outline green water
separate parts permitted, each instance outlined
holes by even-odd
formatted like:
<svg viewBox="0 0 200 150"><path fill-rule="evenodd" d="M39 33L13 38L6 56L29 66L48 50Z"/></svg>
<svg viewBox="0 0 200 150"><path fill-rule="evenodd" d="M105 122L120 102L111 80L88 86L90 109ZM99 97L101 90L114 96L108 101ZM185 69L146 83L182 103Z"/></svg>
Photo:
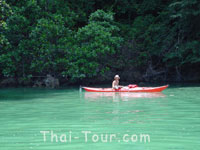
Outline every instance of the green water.
<svg viewBox="0 0 200 150"><path fill-rule="evenodd" d="M80 92L78 88L59 89L55 90L39 89L26 88L10 89L0 89L0 149L3 150L68 150L73 149L90 150L129 150L133 149L138 150L198 150L200 146L200 87L171 87L160 93L150 94L142 93L94 93ZM148 135L145 142L141 134ZM45 141L43 131L47 132ZM112 142L110 139L111 135L117 135L112 138ZM86 131L91 132L86 137ZM57 135L58 141L55 140Z"/></svg>

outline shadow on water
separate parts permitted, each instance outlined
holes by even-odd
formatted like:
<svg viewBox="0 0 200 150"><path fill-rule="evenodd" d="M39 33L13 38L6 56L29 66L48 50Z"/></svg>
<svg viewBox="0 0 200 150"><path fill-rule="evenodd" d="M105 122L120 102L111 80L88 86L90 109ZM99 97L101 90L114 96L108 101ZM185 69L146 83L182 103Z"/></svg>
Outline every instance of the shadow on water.
<svg viewBox="0 0 200 150"><path fill-rule="evenodd" d="M31 100L41 98L45 98L50 97L52 98L58 96L60 94L69 92L67 91L69 90L57 89L52 89L36 88L5 88L0 90L0 101L16 101Z"/></svg>

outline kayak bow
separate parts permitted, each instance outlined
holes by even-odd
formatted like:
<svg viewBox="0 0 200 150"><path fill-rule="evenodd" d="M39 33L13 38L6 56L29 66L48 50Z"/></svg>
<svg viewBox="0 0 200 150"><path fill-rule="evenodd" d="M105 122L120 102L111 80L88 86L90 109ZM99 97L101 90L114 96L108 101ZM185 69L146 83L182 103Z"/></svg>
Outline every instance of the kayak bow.
<svg viewBox="0 0 200 150"><path fill-rule="evenodd" d="M116 89L118 90L111 88L99 88L87 87L83 87L84 90L88 92L160 92L167 88L169 86L167 85L163 86L157 87L136 87L134 88L124 87L120 89Z"/></svg>

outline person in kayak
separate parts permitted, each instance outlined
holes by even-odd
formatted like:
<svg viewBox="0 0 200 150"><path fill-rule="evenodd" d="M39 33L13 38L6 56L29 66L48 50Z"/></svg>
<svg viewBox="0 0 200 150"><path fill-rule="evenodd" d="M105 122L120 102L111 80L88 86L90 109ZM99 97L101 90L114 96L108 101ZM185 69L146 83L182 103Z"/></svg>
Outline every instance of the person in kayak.
<svg viewBox="0 0 200 150"><path fill-rule="evenodd" d="M119 85L119 79L120 79L119 75L115 75L114 80L112 83L112 88L115 89L119 89L123 87L124 86Z"/></svg>

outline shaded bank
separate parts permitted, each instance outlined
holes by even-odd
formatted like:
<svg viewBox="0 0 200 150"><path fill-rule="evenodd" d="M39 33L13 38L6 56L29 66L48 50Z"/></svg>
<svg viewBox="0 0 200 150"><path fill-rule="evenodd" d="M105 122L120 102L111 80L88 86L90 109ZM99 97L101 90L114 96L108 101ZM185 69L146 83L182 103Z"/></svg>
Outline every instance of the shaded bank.
<svg viewBox="0 0 200 150"><path fill-rule="evenodd" d="M113 76L107 76L106 79L100 76L96 78L79 80L81 81L72 82L66 78L63 77L59 78L54 77L50 75L46 75L48 76L35 77L27 79L19 78L5 78L0 80L0 87L38 87L55 88L69 86L73 85L77 86L82 85L94 85L92 86L99 85L106 85L110 84L111 85L113 78ZM121 79L120 83L123 85L134 84L132 83L137 84L140 86L158 85L173 84L180 84L184 85L191 84L195 84L200 83L200 81L199 76L194 76L194 75L187 77L184 78L184 80L177 80L176 76L171 78L172 79L167 80L162 76L151 76L146 78L142 75L137 78L136 75L130 76L132 75L131 73L127 74L122 73L121 76L120 74ZM138 73L137 71L137 75L139 75Z"/></svg>

